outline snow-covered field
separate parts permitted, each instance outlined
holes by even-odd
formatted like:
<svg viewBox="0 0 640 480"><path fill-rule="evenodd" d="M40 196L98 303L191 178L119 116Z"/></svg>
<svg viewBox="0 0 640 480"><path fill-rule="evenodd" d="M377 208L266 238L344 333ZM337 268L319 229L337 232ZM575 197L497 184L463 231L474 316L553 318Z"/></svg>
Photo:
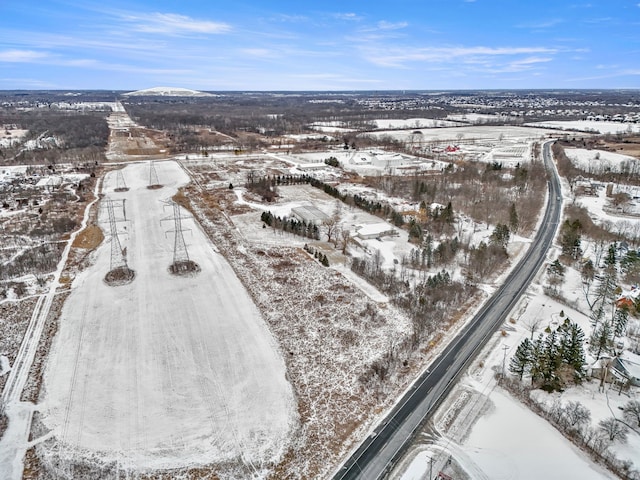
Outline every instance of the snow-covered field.
<svg viewBox="0 0 640 480"><path fill-rule="evenodd" d="M9 147L14 144L21 142L23 137L28 133L28 130L22 129L15 129L11 130L6 130L0 133L0 147L3 148Z"/></svg>
<svg viewBox="0 0 640 480"><path fill-rule="evenodd" d="M107 175L104 190L108 199L126 199L126 222L119 222L120 241L127 252L128 264L137 274L132 284L110 287L102 280L109 269L110 245L107 241L97 250L94 264L76 277L71 294L65 305L44 377L43 424L52 430L57 442L43 446L42 457L46 465L48 457L83 458L103 464L114 463L125 469L150 470L228 462L259 464L278 460L285 451L297 421L295 402L280 352L261 315L226 260L220 256L194 220L182 220L190 258L199 264L201 271L194 276L172 276L167 270L173 259L172 211L161 202L171 197L189 179L175 162L155 163L162 189L147 189L149 164L129 164L123 171L129 192L115 194L116 172ZM109 232L106 209L100 215L102 228ZM116 217L122 217L122 211L116 208Z"/></svg>
<svg viewBox="0 0 640 480"><path fill-rule="evenodd" d="M640 124L623 123L619 122L588 120L569 120L565 121L555 121L533 122L525 125L541 128L545 127L563 130L573 130L597 133L605 134L609 133L612 134L619 133L640 132Z"/></svg>
<svg viewBox="0 0 640 480"><path fill-rule="evenodd" d="M408 119L381 119L373 120L378 129L396 129L413 128L417 129L424 128L450 127L458 125L458 122L444 120L423 118L410 118Z"/></svg>
<svg viewBox="0 0 640 480"><path fill-rule="evenodd" d="M495 373L501 371L503 358L507 367L509 360L524 337L531 335L530 328L540 318L535 336L547 327L556 328L559 324L561 311L586 329L590 321L587 317L543 295L540 284L535 282L513 313L514 324L509 323L488 342L487 346L437 413L434 421L439 435L424 435L415 443L413 455L402 464L402 470L392 477L403 480L423 480L429 469L429 458L433 458L432 471L443 469L448 474L446 463L449 457L472 479L487 479L535 480L545 478L613 479L617 477L591 460L588 455L570 444L559 431L496 384ZM579 401L591 410L593 425L612 414L606 403L609 398L613 410L619 412L616 407L630 399L624 395L615 400L613 390L597 393L597 380L582 387L572 388L561 394L545 395L549 404L555 399ZM629 444L621 446L620 456L633 461L640 446L640 435L630 435ZM581 289L571 281L566 290Z"/></svg>
<svg viewBox="0 0 640 480"><path fill-rule="evenodd" d="M465 143L473 141L480 143L488 141L497 143L498 141L509 140L527 141L534 140L538 140L542 137L546 137L550 133L558 133L542 128L529 128L513 126L465 126L461 127L431 128L416 129L421 132L421 138L423 142L444 141L450 141L454 143ZM389 135L401 141L407 141L410 136L415 134L409 130L398 130L396 131L387 131L378 133L374 132L369 134L376 136Z"/></svg>
<svg viewBox="0 0 640 480"><path fill-rule="evenodd" d="M567 156L575 166L587 172L602 173L609 171L619 173L623 171L630 171L637 172L640 168L640 161L634 157L630 156L602 150L594 150L574 148L566 148L565 152Z"/></svg>
<svg viewBox="0 0 640 480"><path fill-rule="evenodd" d="M556 329L567 317L580 326L588 337L592 328L579 273L574 269L567 269L560 291L565 300L561 303L542 293L546 275L541 272L500 331L493 336L460 383L445 401L434 418L434 425L417 439L406 458L401 462L391 478L406 480L427 479L430 468L434 474L441 470L448 475L461 471L471 479L513 479L518 480L548 478L612 479L618 477L600 465L572 444L554 427L496 384L495 374L507 366L519 343L526 337L535 337L547 328ZM579 402L590 411L590 426L595 429L601 420L611 417L622 418L621 407L630 400L640 398L638 387L619 394L617 387L607 384L603 390L599 390L599 380L589 378L581 385L568 388L564 391L550 394L534 389L531 396L548 411L554 403ZM636 471L640 466L640 434L636 431L630 431L626 442L614 442L610 448L619 460L631 462ZM584 204L598 223L621 221L603 212L602 207L606 201L603 188L597 197L579 197L578 202ZM584 243L585 257L593 257L595 253L588 241ZM586 360L588 367L597 361L586 350ZM548 254L550 259L556 258L560 252L557 247ZM623 219L633 225L637 220ZM565 197L569 186L564 182Z"/></svg>

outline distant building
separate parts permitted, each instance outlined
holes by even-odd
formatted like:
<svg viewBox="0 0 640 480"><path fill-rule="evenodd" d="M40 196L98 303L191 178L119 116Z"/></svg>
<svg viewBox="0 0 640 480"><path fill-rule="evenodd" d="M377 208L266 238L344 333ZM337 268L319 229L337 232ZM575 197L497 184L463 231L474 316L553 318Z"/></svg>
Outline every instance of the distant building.
<svg viewBox="0 0 640 480"><path fill-rule="evenodd" d="M398 232L393 228L389 226L389 224L380 222L380 223L370 224L356 227L356 236L359 238L364 240L369 239L374 239L383 237L388 236L397 236Z"/></svg>
<svg viewBox="0 0 640 480"><path fill-rule="evenodd" d="M48 176L42 178L36 183L36 187L45 189L50 190L60 186L62 183L62 177L58 176Z"/></svg>
<svg viewBox="0 0 640 480"><path fill-rule="evenodd" d="M304 221L308 224L312 223L318 225L320 224L330 217L316 207L311 205L312 206L303 206L292 208L291 213L294 217L300 221Z"/></svg>

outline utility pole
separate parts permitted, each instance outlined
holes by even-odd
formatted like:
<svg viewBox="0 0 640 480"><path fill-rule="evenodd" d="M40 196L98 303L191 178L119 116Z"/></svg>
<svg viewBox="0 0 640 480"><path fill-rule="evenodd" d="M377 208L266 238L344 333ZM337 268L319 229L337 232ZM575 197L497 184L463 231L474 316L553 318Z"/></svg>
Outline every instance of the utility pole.
<svg viewBox="0 0 640 480"><path fill-rule="evenodd" d="M503 345L503 356L501 374L500 381L504 380L505 372L506 354L509 348L509 346L507 345Z"/></svg>
<svg viewBox="0 0 640 480"><path fill-rule="evenodd" d="M433 480L432 470L433 462L433 456L430 456L429 461L429 480Z"/></svg>

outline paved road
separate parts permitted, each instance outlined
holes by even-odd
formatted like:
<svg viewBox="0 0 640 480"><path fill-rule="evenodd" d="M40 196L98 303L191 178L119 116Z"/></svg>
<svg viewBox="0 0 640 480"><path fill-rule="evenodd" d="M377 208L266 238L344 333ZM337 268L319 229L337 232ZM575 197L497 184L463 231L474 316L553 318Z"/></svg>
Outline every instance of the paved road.
<svg viewBox="0 0 640 480"><path fill-rule="evenodd" d="M553 142L543 144L543 156L549 175L549 197L541 226L528 251L496 292L485 304L472 320L453 340L446 349L418 379L385 419L381 422L334 476L334 480L358 479L369 480L383 478L391 469L411 440L415 432L434 412L454 384L489 338L503 323L544 262L549 248L555 236L562 208L561 192L558 174L551 159L550 147Z"/></svg>

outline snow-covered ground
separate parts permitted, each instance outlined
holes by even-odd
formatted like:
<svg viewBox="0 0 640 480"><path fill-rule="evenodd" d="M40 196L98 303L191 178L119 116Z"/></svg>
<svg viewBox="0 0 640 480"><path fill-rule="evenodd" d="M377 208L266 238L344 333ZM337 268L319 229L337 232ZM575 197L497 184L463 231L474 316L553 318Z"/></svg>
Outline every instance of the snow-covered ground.
<svg viewBox="0 0 640 480"><path fill-rule="evenodd" d="M501 371L504 359L506 367L521 340L531 335L530 330L535 322L540 319L535 331L535 337L547 327L556 328L559 324L561 311L585 328L589 322L588 318L543 295L540 284L534 284L511 315L516 323L508 323L488 341L487 346L437 413L434 422L439 435L422 435L416 443L414 455L402 464L402 469L391 477L403 480L424 480L430 468L429 458L433 458L432 471L446 470L446 462L450 457L471 479L535 480L545 478L613 479L617 477L592 461L586 454L569 443L559 431L496 384L495 373ZM607 393L597 393L597 382L581 387L569 389L566 393L549 396L563 401L578 400L592 410L592 425L610 414L606 406ZM636 440L630 438L629 445L624 446L625 458L632 460L637 453ZM619 402L623 403L629 400L624 395ZM591 402L597 403L599 407L591 406Z"/></svg>
<svg viewBox="0 0 640 480"><path fill-rule="evenodd" d="M547 328L555 329L568 317L582 328L588 338L592 328L579 273L569 267L559 288L565 300L561 303L543 294L545 275L543 270L511 314L509 321L496 333L436 414L431 432L423 433L415 442L406 458L401 462L391 478L406 480L427 479L430 468L434 474L441 470L450 476L455 468L473 479L513 479L517 480L551 478L610 479L618 477L593 461L588 455L569 442L556 428L497 385L495 375L507 366L517 347L525 337L535 337ZM589 378L581 385L551 394L536 390L532 391L532 398L549 410L554 402L578 401L590 411L590 426L595 429L601 420L611 417L622 418L621 407L630 400L640 398L638 387L619 394L618 389L607 384L604 391L598 389L599 380ZM640 468L640 433L630 431L626 443L616 442L609 447L619 460L631 462L636 470ZM595 197L579 197L578 202L585 205L598 223L616 222L616 218L606 214L601 208L605 202L604 189ZM593 245L584 241L584 256L594 258ZM549 254L550 259L558 258L559 250L556 246ZM596 360L586 351L586 363L591 366ZM568 185L564 182L564 196L568 198ZM452 466L447 464L449 457L453 462ZM630 223L638 220L623 219Z"/></svg>
<svg viewBox="0 0 640 480"><path fill-rule="evenodd" d="M571 445L556 429L503 391L499 389L490 393L491 407L487 413L480 418L465 442L463 449L489 479L535 480L545 478L549 479L574 478L583 480L617 478L596 465L584 454Z"/></svg>
<svg viewBox="0 0 640 480"><path fill-rule="evenodd" d="M608 228L611 232L634 238L640 238L640 207L637 200L632 200L629 204L624 206L624 212L620 211L612 211L611 201L606 195L606 189L603 187L597 189L596 194L592 196L578 196L575 201L576 205L583 206L589 211L589 215L596 224Z"/></svg>
<svg viewBox="0 0 640 480"><path fill-rule="evenodd" d="M14 144L21 142L23 137L28 133L28 130L22 129L14 129L12 130L6 130L3 132L0 131L0 148L4 148L9 147Z"/></svg>
<svg viewBox="0 0 640 480"><path fill-rule="evenodd" d="M445 120L422 118L410 118L408 119L379 119L371 121L375 123L378 129L393 129L416 128L414 129L426 128L449 127L455 126L459 123Z"/></svg>
<svg viewBox="0 0 640 480"><path fill-rule="evenodd" d="M564 130L573 130L605 134L608 133L612 134L619 133L640 132L640 124L623 123L619 122L587 120L568 120L566 121L549 121L528 123L525 125L541 128L545 127Z"/></svg>
<svg viewBox="0 0 640 480"><path fill-rule="evenodd" d="M566 148L565 152L567 156L576 167L586 172L601 173L608 171L619 173L623 171L639 171L640 160L630 156L602 150L594 150L574 148Z"/></svg>
<svg viewBox="0 0 640 480"><path fill-rule="evenodd" d="M111 245L107 241L97 250L94 264L75 278L71 295L66 302L45 372L42 409L44 425L52 430L57 442L43 446L43 458L73 456L106 463L113 462L126 469L148 470L231 462L259 464L278 460L288 447L288 442L297 422L294 396L285 376L285 366L275 342L255 305L225 259L218 254L194 220L183 220L189 257L200 265L201 271L193 276L174 277L167 271L173 257L173 222L170 209L162 203L176 192L189 179L176 162L154 163L162 189L147 189L149 165L145 163L127 165L123 172L129 192L115 194L116 172L106 176L104 190L108 199L126 199L126 222L119 222L120 241L127 252L128 264L137 274L132 284L110 287L102 280L109 269ZM109 233L106 208L100 213L101 227ZM116 208L116 217L122 217L122 211Z"/></svg>
<svg viewBox="0 0 640 480"><path fill-rule="evenodd" d="M514 126L464 126L462 127L428 128L415 129L421 132L421 138L423 142L444 141L449 141L453 143L461 143L490 141L496 143L506 140L516 140L523 141L538 140L542 137L546 137L550 133L558 133L542 128L529 128ZM389 135L401 141L407 141L411 135L414 135L412 130L398 130L396 131L375 132L368 134L379 137L383 135Z"/></svg>

